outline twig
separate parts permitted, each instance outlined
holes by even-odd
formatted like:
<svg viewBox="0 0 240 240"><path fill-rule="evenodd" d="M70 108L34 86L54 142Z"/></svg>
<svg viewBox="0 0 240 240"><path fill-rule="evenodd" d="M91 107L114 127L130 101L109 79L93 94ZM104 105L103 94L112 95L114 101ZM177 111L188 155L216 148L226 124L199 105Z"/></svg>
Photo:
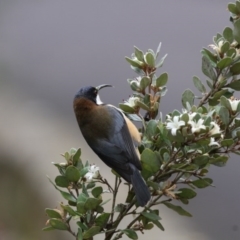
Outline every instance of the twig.
<svg viewBox="0 0 240 240"><path fill-rule="evenodd" d="M113 222L114 215L114 211L116 200L116 198L118 190L119 185L118 184L118 179L119 179L116 175L115 177L115 184L113 194L112 208L110 222Z"/></svg>
<svg viewBox="0 0 240 240"><path fill-rule="evenodd" d="M70 189L68 189L69 192L76 200L77 198L74 194Z"/></svg>
<svg viewBox="0 0 240 240"><path fill-rule="evenodd" d="M110 185L106 179L103 179L101 176L100 181L96 181L94 182L99 182L107 185L110 191L113 192L114 192L114 190L111 185Z"/></svg>

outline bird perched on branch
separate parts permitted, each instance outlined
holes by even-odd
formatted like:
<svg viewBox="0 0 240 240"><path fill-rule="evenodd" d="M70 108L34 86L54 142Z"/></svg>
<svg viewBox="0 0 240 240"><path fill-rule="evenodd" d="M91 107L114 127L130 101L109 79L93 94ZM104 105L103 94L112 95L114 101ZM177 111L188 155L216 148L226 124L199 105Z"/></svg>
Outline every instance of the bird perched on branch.
<svg viewBox="0 0 240 240"><path fill-rule="evenodd" d="M98 94L99 90L105 87L111 87L113 86L104 84L97 87L92 87L90 86L81 88L75 96L73 104L74 110L79 127L86 141L91 148L99 157L102 161L116 172L129 183L131 183L136 196L137 201L140 206L145 206L151 196L148 188L139 171L142 169L139 159L139 153L137 147L141 140L139 132L133 123L127 118L125 116L121 110L111 105L102 103Z"/></svg>

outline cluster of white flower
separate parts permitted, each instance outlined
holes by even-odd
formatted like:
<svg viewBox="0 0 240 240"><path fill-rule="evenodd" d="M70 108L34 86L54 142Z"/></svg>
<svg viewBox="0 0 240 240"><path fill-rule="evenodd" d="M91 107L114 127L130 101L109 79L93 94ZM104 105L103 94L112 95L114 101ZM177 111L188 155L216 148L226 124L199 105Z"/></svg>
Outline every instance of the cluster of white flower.
<svg viewBox="0 0 240 240"><path fill-rule="evenodd" d="M97 178L99 176L99 172L100 168L95 165L91 165L88 167L88 171L85 175L85 179L86 177L87 181L92 181L92 179Z"/></svg>
<svg viewBox="0 0 240 240"><path fill-rule="evenodd" d="M137 102L141 100L140 99L139 97L135 97L134 96L130 97L127 101L124 101L124 104L129 106L133 108L135 108L137 106Z"/></svg>
<svg viewBox="0 0 240 240"><path fill-rule="evenodd" d="M210 44L209 47L210 47L215 51L219 53L221 53L221 47L223 46L224 42L223 40L222 40L217 43L219 44Z"/></svg>
<svg viewBox="0 0 240 240"><path fill-rule="evenodd" d="M186 125L185 121L181 120L180 120L182 115L178 116L174 116L172 119L170 116L167 116L167 123L166 128L171 130L171 134L175 136L176 136L177 130L179 130L182 126L186 126ZM188 113L188 115L189 119L187 125L188 123L191 127L191 132L193 133L197 133L201 131L201 129L205 130L206 128L206 126L202 123L204 123L204 119L201 118L196 121L192 119L196 116L196 113ZM211 136L216 134L221 133L219 125L215 122L213 120L210 124L212 127L208 134Z"/></svg>

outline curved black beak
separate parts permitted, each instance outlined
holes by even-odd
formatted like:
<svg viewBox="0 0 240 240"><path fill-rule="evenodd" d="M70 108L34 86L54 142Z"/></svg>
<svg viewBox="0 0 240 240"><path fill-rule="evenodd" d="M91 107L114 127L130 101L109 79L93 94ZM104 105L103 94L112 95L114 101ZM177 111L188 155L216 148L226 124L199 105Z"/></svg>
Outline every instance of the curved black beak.
<svg viewBox="0 0 240 240"><path fill-rule="evenodd" d="M107 84L103 84L96 87L96 88L98 91L103 88L108 87L114 87L111 85Z"/></svg>

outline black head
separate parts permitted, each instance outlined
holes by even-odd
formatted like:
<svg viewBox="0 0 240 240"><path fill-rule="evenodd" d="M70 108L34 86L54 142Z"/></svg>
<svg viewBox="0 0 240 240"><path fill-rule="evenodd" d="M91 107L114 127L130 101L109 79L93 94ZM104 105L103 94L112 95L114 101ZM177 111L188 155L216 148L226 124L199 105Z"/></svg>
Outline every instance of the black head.
<svg viewBox="0 0 240 240"><path fill-rule="evenodd" d="M98 94L99 90L105 87L112 87L112 85L104 84L97 87L94 87L90 86L84 87L79 90L75 96L75 100L76 98L80 98L83 97L88 99L97 104L101 104L101 101Z"/></svg>

